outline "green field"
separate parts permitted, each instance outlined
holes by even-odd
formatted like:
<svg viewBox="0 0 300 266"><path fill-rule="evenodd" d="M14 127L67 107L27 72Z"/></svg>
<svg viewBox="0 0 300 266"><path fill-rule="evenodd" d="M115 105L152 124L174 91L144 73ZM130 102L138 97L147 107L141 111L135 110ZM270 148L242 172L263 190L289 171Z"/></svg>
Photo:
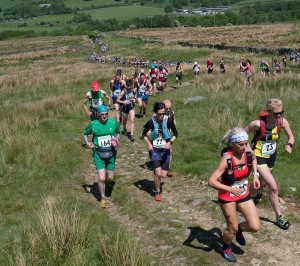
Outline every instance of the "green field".
<svg viewBox="0 0 300 266"><path fill-rule="evenodd" d="M157 15L161 15L165 14L162 8L157 8L143 6L135 5L133 6L128 6L116 7L100 9L96 9L83 11L79 12L79 13L83 12L84 13L90 14L93 18L94 19L98 19L98 20L114 18L120 20L130 19L133 18L138 17L142 18L147 17L151 17Z"/></svg>
<svg viewBox="0 0 300 266"><path fill-rule="evenodd" d="M29 30L33 30L37 32L40 32L45 30L49 31L58 30L67 27L75 28L81 24L79 23L66 23L74 17L74 14L63 14L61 15L52 15L40 16L26 21L27 25L26 27L17 27L23 22L14 22L0 23L0 31L9 30L22 30L26 31ZM121 7L101 8L82 11L78 13L86 13L91 15L93 19L104 20L108 19L113 18L120 20L124 20L139 17L143 18L147 17L151 17L157 15L163 15L164 13L163 9L143 6L123 6ZM37 25L41 22L46 22L46 25Z"/></svg>

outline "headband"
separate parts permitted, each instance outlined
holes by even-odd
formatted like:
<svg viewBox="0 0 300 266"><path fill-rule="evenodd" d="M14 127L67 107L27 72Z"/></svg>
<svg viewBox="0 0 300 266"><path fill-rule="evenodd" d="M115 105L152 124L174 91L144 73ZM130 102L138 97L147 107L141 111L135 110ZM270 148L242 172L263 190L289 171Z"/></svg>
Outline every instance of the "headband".
<svg viewBox="0 0 300 266"><path fill-rule="evenodd" d="M231 143L235 143L243 141L247 141L248 139L248 134L246 132L242 132L242 133L234 135L230 137L230 141Z"/></svg>

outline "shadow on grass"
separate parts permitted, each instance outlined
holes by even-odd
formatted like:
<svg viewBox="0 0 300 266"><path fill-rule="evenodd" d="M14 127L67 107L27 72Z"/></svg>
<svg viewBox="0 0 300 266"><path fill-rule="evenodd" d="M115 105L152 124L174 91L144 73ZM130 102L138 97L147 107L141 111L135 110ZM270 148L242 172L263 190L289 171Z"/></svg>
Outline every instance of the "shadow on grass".
<svg viewBox="0 0 300 266"><path fill-rule="evenodd" d="M82 185L86 192L90 193L95 197L97 201L100 201L101 199L100 190L99 192L98 182L94 182L92 185L88 185L86 184ZM106 182L105 191L106 198L107 197L111 197L113 189L114 189L115 182L113 179L112 181Z"/></svg>
<svg viewBox="0 0 300 266"><path fill-rule="evenodd" d="M198 227L188 227L189 231L190 229L190 234L187 239L183 242L183 245L196 249L200 249L204 251L209 252L213 250L217 253L221 254L223 257L222 252L223 245L222 240L222 233L220 229L216 227L212 228L213 229L207 230L203 229L197 226ZM232 244L233 253L238 254L244 254L244 251L233 243ZM199 245L191 243L195 240L197 241Z"/></svg>
<svg viewBox="0 0 300 266"><path fill-rule="evenodd" d="M150 161L149 161L145 162L145 163L140 165L140 167L144 169L148 169L150 171L154 171L154 169L152 165L152 162Z"/></svg>
<svg viewBox="0 0 300 266"><path fill-rule="evenodd" d="M276 222L273 221L268 218L263 217L259 217L260 220L263 221L274 224L276 226L278 226Z"/></svg>
<svg viewBox="0 0 300 266"><path fill-rule="evenodd" d="M153 192L154 187L154 183L151 179L151 181L147 179L141 179L143 180L138 180L138 181L133 183L135 186L141 190L142 190L148 193L149 195L154 197L155 195L154 190ZM162 181L161 184L160 190L162 191L162 187L164 183Z"/></svg>

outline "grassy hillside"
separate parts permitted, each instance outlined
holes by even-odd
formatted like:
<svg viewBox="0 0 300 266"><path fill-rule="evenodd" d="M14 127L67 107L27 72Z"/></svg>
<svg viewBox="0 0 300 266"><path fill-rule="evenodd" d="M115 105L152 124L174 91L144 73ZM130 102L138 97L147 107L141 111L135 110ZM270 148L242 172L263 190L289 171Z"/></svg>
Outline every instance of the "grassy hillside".
<svg viewBox="0 0 300 266"><path fill-rule="evenodd" d="M172 166L178 175L173 187L166 179L166 195L174 194L174 200L180 200L180 209L173 219L171 213L178 205L166 200L166 205L154 205L151 197L132 183L148 178L151 185L153 173L149 170L145 176L140 164L142 160L148 161L146 146L138 139L133 145L123 136L119 160L126 165L126 171L120 162L116 178L116 186L113 194L111 215L100 209L96 200L80 187L88 180L97 181L89 151L82 146L82 132L88 121L82 106L83 97L88 90L92 80L98 80L104 90L108 91L108 85L118 66L111 64L102 65L87 61L87 52L64 50L63 45L75 43L89 44L79 37L49 38L0 42L0 51L25 49L34 43L35 47L42 47L57 41L59 48L52 51L36 52L0 57L0 120L1 143L0 196L1 203L0 236L0 261L2 265L23 265L24 260L30 265L85 265L106 265L101 259L106 254L102 252L114 242L118 252L111 251L106 258L122 258L124 247L130 245L131 259L140 263L126 265L150 265L148 255L153 263L161 264L164 260L171 261L172 257L185 258L187 265L212 265L216 260L219 264L219 256L196 249L182 247L187 228L177 223L178 217L187 216L184 211L190 207L195 209L198 217L211 215L220 218L216 213L216 206L211 203L212 194L206 196L205 201L198 206L191 205L202 183L206 181L212 171L216 167L220 151L219 140L226 129L235 126L244 126L257 117L267 99L277 96L284 101L285 116L291 125L296 141L292 155L284 154L283 147L286 142L284 134L280 140L278 162L274 171L280 187L280 196L298 204L300 199L300 186L298 180L300 153L298 147L300 138L299 129L299 68L292 66L285 68L280 76L263 79L256 65L259 59L266 56L248 53L242 54L253 61L253 84L250 88L243 85L243 75L238 72L238 64L241 54L230 52L165 45L148 44L106 34L103 40L110 45L110 56L135 56L168 60L189 59L200 62L202 69L208 56L217 63L223 56L228 67L226 76L215 75L208 78L202 70L199 80L194 80L191 65L184 66L184 86L177 89L170 89L164 93L150 98L147 118L152 117L151 108L154 102L168 98L172 100L176 112L179 136L174 146L174 158ZM182 99L203 95L205 100L184 105ZM170 230L165 225L164 217L169 217L175 225ZM146 120L136 120L138 136ZM134 71L132 67L122 67L124 73L130 77ZM170 69L169 85L175 84L174 69ZM297 213L291 214L295 227L300 223ZM119 217L127 226L121 225L109 216ZM68 237L58 239L62 242L50 242L60 234ZM176 244L175 254L167 251L168 247ZM69 231L59 231L60 225L68 225ZM211 222L222 226L221 221L213 220ZM45 226L45 218L52 222ZM153 245L153 255L148 253ZM65 250L66 239L70 241ZM62 217L58 222L54 217ZM122 234L118 237L120 226ZM120 261L110 265L119 265ZM161 248L157 250L156 242ZM186 29L186 35L191 29ZM265 244L266 240L258 242Z"/></svg>

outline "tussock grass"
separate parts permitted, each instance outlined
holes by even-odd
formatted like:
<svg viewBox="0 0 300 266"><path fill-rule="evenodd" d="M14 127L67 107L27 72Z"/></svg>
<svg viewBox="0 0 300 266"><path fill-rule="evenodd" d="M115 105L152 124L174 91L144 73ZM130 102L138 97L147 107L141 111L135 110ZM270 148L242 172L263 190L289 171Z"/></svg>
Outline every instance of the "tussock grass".
<svg viewBox="0 0 300 266"><path fill-rule="evenodd" d="M90 226L90 217L82 218L76 206L73 210L69 211L59 205L59 200L52 197L47 197L42 207L37 215L38 223L36 226L30 226L30 228L24 232L23 242L21 247L16 252L15 257L10 259L13 265L80 265L84 265L84 255L87 249L87 242Z"/></svg>
<svg viewBox="0 0 300 266"><path fill-rule="evenodd" d="M112 266L126 265L131 266L142 266L151 265L149 259L146 255L140 248L137 243L131 240L121 232L121 228L108 237L104 237L100 239L99 256L100 261L103 265Z"/></svg>

